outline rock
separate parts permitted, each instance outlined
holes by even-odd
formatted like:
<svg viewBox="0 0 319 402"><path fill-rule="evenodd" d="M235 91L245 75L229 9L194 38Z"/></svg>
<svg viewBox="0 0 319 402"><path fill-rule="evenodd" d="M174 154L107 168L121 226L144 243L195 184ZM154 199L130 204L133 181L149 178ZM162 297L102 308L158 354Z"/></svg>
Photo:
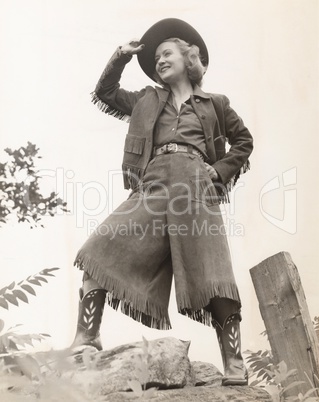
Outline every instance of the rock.
<svg viewBox="0 0 319 402"><path fill-rule="evenodd" d="M105 395L119 391L129 391L131 388L129 384L130 381L137 381L143 384L146 383L146 387L157 387L158 389L181 388L185 386L194 386L196 381L194 375L188 356L188 351L190 342L181 341L174 338L167 337L147 342L138 342L120 346L108 351L94 352L90 357L82 354L72 357L78 366L78 370L64 373L62 378L72 378L72 383L78 385L79 387L83 386L84 374L85 376L86 387L88 383L100 388L100 395ZM90 366L95 368L95 370L86 370L85 374L83 370L86 366ZM89 359L89 363L84 361Z"/></svg>
<svg viewBox="0 0 319 402"><path fill-rule="evenodd" d="M271 397L266 391L259 387L239 386L226 387L201 386L197 387L187 387L183 389L173 390L158 390L153 397L144 399L133 395L133 393L117 393L109 395L102 401L111 402L138 401L157 402L164 401L187 402L230 402L228 401L237 402L271 402L273 401Z"/></svg>
<svg viewBox="0 0 319 402"><path fill-rule="evenodd" d="M48 401L53 396L52 400L85 401L100 400L112 402L135 401L144 401L157 402L161 401L192 402L223 402L227 401L240 402L272 402L272 398L266 391L259 387L240 386L226 387L221 386L222 375L214 365L208 363L196 362L190 363L188 356L189 343L172 338L162 338L152 341L144 341L120 346L108 351L97 352L94 348L86 348L82 354L64 358L65 352L60 355L55 353L55 366L50 365L45 373L41 383L30 383L30 387L19 389L15 388L12 393L17 396L28 396L27 401ZM48 361L51 355L47 354L45 361ZM142 384L146 384L146 390L142 389Z"/></svg>
<svg viewBox="0 0 319 402"><path fill-rule="evenodd" d="M202 362L196 361L191 363L193 370L195 378L195 386L211 385L214 386L221 386L222 378L222 374L213 364Z"/></svg>

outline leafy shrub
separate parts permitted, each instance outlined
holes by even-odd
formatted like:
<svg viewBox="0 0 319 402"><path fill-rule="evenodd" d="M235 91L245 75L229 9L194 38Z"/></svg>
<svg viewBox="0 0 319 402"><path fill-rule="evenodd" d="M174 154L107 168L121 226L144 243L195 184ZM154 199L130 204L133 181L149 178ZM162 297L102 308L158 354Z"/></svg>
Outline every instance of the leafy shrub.
<svg viewBox="0 0 319 402"><path fill-rule="evenodd" d="M312 396L314 395L318 395L318 388L316 388L314 383L309 379L305 372L305 378L309 383L311 387L305 394L300 393L295 396L285 396L285 393L289 390L305 382L306 381L293 381L287 386L283 385L289 377L295 374L297 370L293 369L288 370L287 364L283 361L276 365L274 361L273 356L270 350L266 350L264 351L260 350L257 352L247 351L243 352L248 355L247 362L249 365L250 376L255 379L250 384L250 386L264 386L271 396L272 396L273 402L318 402L319 400L318 396ZM315 317L315 321L318 323L318 317ZM316 378L317 383L319 383L319 379ZM267 335L265 331L262 335Z"/></svg>
<svg viewBox="0 0 319 402"><path fill-rule="evenodd" d="M35 167L35 159L41 158L38 154L39 148L34 144L28 142L27 147L21 147L15 150L6 147L5 151L9 157L9 161L0 164L0 224L7 223L9 216L16 216L19 223L28 222L31 228L39 226L44 227L41 223L42 217L46 215L54 216L58 208L66 213L66 203L62 201L54 191L46 197L41 194L39 185L40 177Z"/></svg>
<svg viewBox="0 0 319 402"><path fill-rule="evenodd" d="M52 277L56 276L51 273L57 270L60 268L49 268L43 270L38 273L23 280L18 283L12 282L11 284L0 289L0 307L7 309L9 308L9 303L18 306L20 300L28 304L28 298L26 292L30 294L35 296L36 294L35 290L33 289L32 285L40 286L44 283L48 283L46 277Z"/></svg>
<svg viewBox="0 0 319 402"><path fill-rule="evenodd" d="M19 366L22 372L26 372L25 363L27 358L29 365L36 367L35 363L30 356L21 359L21 354L27 345L32 346L35 341L41 341L50 335L40 333L42 334L21 334L16 330L20 325L12 327L5 331L5 325L4 321L0 319L0 362L9 366ZM49 281L45 277L54 277L55 275L51 273L59 268L48 268L17 283L13 282L8 286L3 287L0 291L0 307L8 309L10 304L17 306L19 306L19 300L28 303L28 297L26 293L36 296L36 293L33 287L36 286L41 286Z"/></svg>

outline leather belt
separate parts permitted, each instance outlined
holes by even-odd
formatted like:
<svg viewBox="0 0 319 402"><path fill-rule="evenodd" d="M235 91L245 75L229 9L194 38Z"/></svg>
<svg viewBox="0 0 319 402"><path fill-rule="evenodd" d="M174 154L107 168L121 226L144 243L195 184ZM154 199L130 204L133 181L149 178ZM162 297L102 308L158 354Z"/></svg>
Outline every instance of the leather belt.
<svg viewBox="0 0 319 402"><path fill-rule="evenodd" d="M204 157L201 153L201 152L196 149L191 145L183 145L175 143L168 143L166 144L165 144L161 147L154 149L153 153L153 157L164 154L168 154L180 152L193 154L199 157L204 161Z"/></svg>

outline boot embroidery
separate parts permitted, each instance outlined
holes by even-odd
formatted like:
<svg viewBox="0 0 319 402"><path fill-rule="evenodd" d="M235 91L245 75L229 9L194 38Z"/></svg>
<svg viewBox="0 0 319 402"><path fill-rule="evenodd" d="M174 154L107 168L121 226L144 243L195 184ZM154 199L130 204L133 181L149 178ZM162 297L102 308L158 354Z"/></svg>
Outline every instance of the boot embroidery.
<svg viewBox="0 0 319 402"><path fill-rule="evenodd" d="M86 295L86 298L93 298L98 292L99 291L95 290L93 291L92 291Z"/></svg>
<svg viewBox="0 0 319 402"><path fill-rule="evenodd" d="M85 307L83 319L84 321L87 325L87 330L89 330L93 328L94 313L96 309L96 306L94 306L94 302L92 301L86 309Z"/></svg>
<svg viewBox="0 0 319 402"><path fill-rule="evenodd" d="M231 328L231 332L229 335L230 340L229 343L231 347L235 350L235 354L237 355L240 353L239 342L239 335L237 330L233 327Z"/></svg>
<svg viewBox="0 0 319 402"><path fill-rule="evenodd" d="M234 315L232 315L228 317L225 325L227 325L233 322L236 316L237 315L232 314Z"/></svg>

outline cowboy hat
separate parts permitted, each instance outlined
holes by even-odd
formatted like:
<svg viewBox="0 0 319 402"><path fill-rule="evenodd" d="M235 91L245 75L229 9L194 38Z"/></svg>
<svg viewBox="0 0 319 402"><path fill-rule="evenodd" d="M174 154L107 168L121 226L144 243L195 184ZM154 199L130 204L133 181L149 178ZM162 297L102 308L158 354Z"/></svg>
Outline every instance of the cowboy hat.
<svg viewBox="0 0 319 402"><path fill-rule="evenodd" d="M140 40L140 43L145 45L144 49L137 54L138 62L145 73L154 81L155 63L155 53L158 46L165 40L171 38L178 38L185 41L191 45L195 45L199 47L201 59L204 66L207 66L209 61L208 50L202 38L196 30L190 25L184 21L174 18L167 18L156 23L147 30Z"/></svg>

